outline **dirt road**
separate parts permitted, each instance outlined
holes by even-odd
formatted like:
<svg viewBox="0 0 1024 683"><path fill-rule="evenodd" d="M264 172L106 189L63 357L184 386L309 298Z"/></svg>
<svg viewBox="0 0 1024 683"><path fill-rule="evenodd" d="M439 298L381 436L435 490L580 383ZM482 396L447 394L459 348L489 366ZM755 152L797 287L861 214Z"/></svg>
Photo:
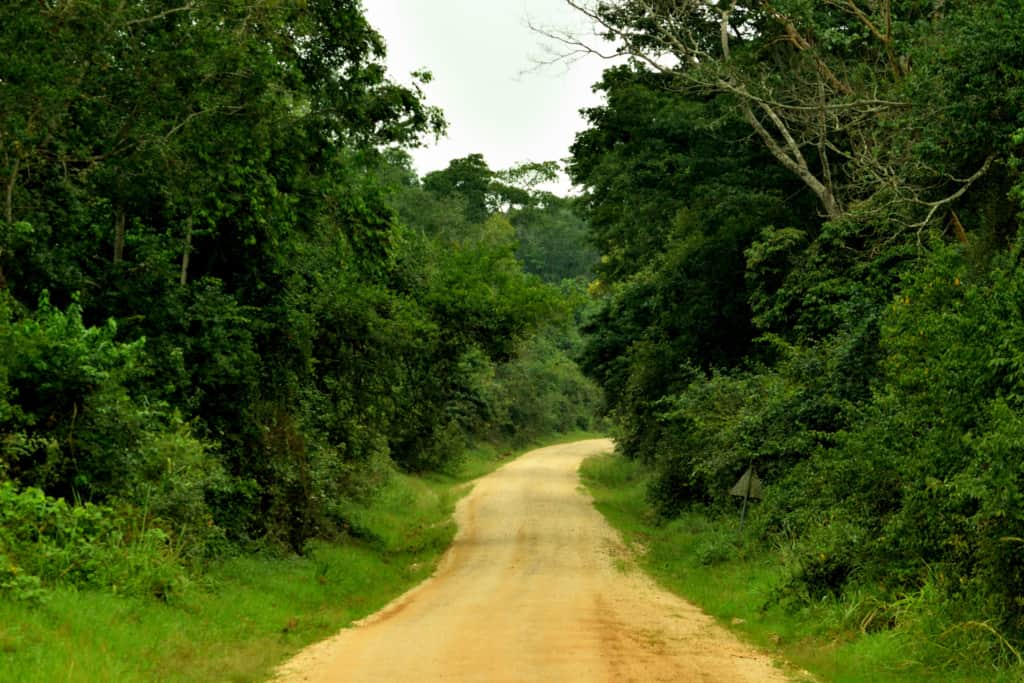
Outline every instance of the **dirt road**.
<svg viewBox="0 0 1024 683"><path fill-rule="evenodd" d="M281 669L280 683L361 681L378 683L479 682L715 682L767 682L787 680L766 657L750 650L691 605L661 590L638 571L625 572L616 567L627 554L620 541L578 486L577 467L585 457L612 449L610 440L591 440L533 451L481 480L457 508L458 535L434 577L355 626L305 650Z"/></svg>

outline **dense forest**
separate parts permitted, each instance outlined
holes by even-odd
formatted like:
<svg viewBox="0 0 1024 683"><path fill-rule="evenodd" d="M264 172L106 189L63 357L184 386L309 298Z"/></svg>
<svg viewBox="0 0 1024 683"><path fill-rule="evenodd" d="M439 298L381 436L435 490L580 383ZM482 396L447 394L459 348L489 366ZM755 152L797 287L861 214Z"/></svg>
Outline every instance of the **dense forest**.
<svg viewBox="0 0 1024 683"><path fill-rule="evenodd" d="M303 553L310 539L335 539L355 532L345 502L373 497L393 472L443 471L454 467L469 442L515 444L534 436L589 428L601 395L572 360L581 342L576 327L596 254L570 201L539 189L557 170L551 163L530 163L496 172L475 154L419 179L407 151L445 130L443 113L425 103L420 85L401 86L384 70L385 43L365 19L359 0L262 1L200 0L175 6L144 0L92 0L46 3L25 0L0 6L0 524L0 593L29 599L63 583L168 598L182 573L199 572L209 559L254 549Z"/></svg>
<svg viewBox="0 0 1024 683"><path fill-rule="evenodd" d="M398 473L449 472L471 443L519 444L540 435L592 428L605 413L624 456L651 473L648 502L662 523L692 512L734 524L738 503L729 489L751 467L764 484L764 497L748 514L746 536L785 559L786 578L767 600L795 608L827 600L843 602L863 631L897 629L912 609L932 616L928 638L962 645L987 665L1021 664L1024 624L1024 11L1019 0L564 0L597 25L603 43L552 30L570 55L616 51L567 163L579 197L560 197L541 189L560 172L552 161L494 170L476 153L419 178L409 151L446 131L444 115L424 98L425 71L403 86L385 70L386 43L366 20L360 0L193 0L179 5L143 0L20 1L0 6L0 598L35 601L62 584L172 601L177 588L220 558L253 552L301 556L314 543L358 536L351 503L371 499Z"/></svg>
<svg viewBox="0 0 1024 683"><path fill-rule="evenodd" d="M591 290L600 304L586 321L585 369L605 388L622 452L655 471L648 497L663 520L694 509L736 521L740 506L729 490L749 466L765 483L765 500L751 512L749 533L785 558L789 578L772 597L796 608L828 599L845 601L862 631L900 627L911 610L931 615L930 635L975 661L1019 662L1024 635L1024 273L1021 267L1024 136L1024 7L1018 1L790 0L747 2L621 0L614 2L569 2L592 19L625 59L598 84L606 103L586 112L590 127L576 138L570 171L584 191L580 207L602 256ZM574 35L559 36L573 52L605 49Z"/></svg>

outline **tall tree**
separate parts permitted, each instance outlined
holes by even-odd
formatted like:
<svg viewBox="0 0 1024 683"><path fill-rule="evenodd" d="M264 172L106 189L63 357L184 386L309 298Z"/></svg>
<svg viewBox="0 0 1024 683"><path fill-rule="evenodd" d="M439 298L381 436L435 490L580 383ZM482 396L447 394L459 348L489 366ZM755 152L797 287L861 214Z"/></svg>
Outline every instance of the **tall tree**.
<svg viewBox="0 0 1024 683"><path fill-rule="evenodd" d="M917 60L935 63L922 48L938 35L955 46L967 27L1002 34L988 45L1012 45L1020 19L1009 1L984 9L973 3L830 0L819 3L790 0L767 2L692 0L665 3L648 0L567 0L568 4L591 19L619 51L667 77L674 89L727 96L766 150L815 197L824 216L834 220L851 211L869 209L878 219L894 221L893 230L908 231L947 217L949 209L990 169L997 155L998 135L966 159L946 156L923 165L912 149L938 141L918 122L948 118L950 100L934 96L944 89L944 75ZM572 33L547 32L575 50L589 51L594 49ZM988 68L1003 70L1021 58L1005 51ZM970 63L977 63L977 53L964 55Z"/></svg>

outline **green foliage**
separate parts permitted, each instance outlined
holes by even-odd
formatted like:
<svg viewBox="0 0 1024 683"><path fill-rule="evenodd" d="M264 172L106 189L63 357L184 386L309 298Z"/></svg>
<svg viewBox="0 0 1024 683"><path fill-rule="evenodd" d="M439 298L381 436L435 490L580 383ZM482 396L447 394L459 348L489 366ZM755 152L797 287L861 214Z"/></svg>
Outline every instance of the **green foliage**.
<svg viewBox="0 0 1024 683"><path fill-rule="evenodd" d="M581 305L578 289L558 289L529 273L516 256L517 218L526 208L511 212L510 218L497 212L476 225L460 214L445 214L454 206L448 199L435 197L426 181L423 188L406 186L396 198L396 207L411 228L398 250L395 284L408 296L410 309L430 326L409 343L417 346L404 352L410 376L431 378L408 387L392 427L391 456L408 470L441 469L453 464L469 439L480 438L520 441L550 432L573 429L575 425L589 425L598 402L598 390L583 378L568 355L575 352L577 333L567 308Z"/></svg>
<svg viewBox="0 0 1024 683"><path fill-rule="evenodd" d="M516 258L516 229L504 213L529 207L547 218L543 202L558 203L536 188L556 172L553 164L529 164L494 174L477 154L419 182L404 150L445 127L439 111L423 102L424 71L410 87L394 83L384 68L385 45L356 0L292 0L258 4L201 0L167 11L144 1L53 3L16 2L0 10L0 44L9 54L0 75L0 379L0 477L55 497L139 510L190 561L221 554L227 545L303 549L312 538L337 538L345 528L338 501L365 501L384 486L391 461L411 470L453 469L471 438L516 430L515 416L487 412L483 379L514 358L536 330L565 315L564 295L523 270ZM591 390L560 355L566 395ZM584 422L556 391L558 426ZM564 201L555 223L570 222Z"/></svg>
<svg viewBox="0 0 1024 683"><path fill-rule="evenodd" d="M729 490L750 465L766 481L778 480L800 463L834 444L840 433L847 428L867 395L877 356L877 321L867 316L815 348L798 348L768 337L764 340L778 360L772 368L757 366L748 370L713 373L710 377L693 370L691 383L679 392L666 395L656 405L657 424L645 444L656 467L650 494L657 510L668 518L697 502L719 507L730 504ZM803 491L786 491L779 496L805 497Z"/></svg>
<svg viewBox="0 0 1024 683"><path fill-rule="evenodd" d="M592 127L577 138L570 170L575 182L588 188L579 204L602 256L592 290L600 296L600 306L585 323L587 342L582 359L585 368L601 385L624 428L619 446L630 456L653 458L653 443L659 440L659 400L686 387L692 368L730 367L753 351L754 315L748 302L745 252L763 230L792 216L781 197L792 191L787 182L749 140L745 140L739 122L723 101L679 95L666 90L667 79L632 66L608 70L600 87L607 93L608 105L586 112Z"/></svg>
<svg viewBox="0 0 1024 683"><path fill-rule="evenodd" d="M481 154L475 153L463 158L452 160L446 169L429 173L423 178L423 189L437 199L453 199L462 204L462 214L468 223L483 223L494 213L507 213L513 210L539 207L551 201L558 202L557 198L537 188L542 183L557 179L558 168L556 162L524 163L502 171L492 171Z"/></svg>
<svg viewBox="0 0 1024 683"><path fill-rule="evenodd" d="M207 452L209 447L196 439L178 414L162 403L135 400L128 386L140 376L145 339L128 344L115 341L116 327L112 320L102 327L84 326L80 306L73 304L64 313L43 299L36 313L11 319L12 303L4 297L7 322L0 321L0 348L4 348L2 373L8 397L0 429L3 436L0 460L5 475L22 486L37 486L75 500L122 501L146 510L152 521L175 533L176 541L190 553L202 553L203 545L217 536L206 501L206 493L222 481L221 465Z"/></svg>
<svg viewBox="0 0 1024 683"><path fill-rule="evenodd" d="M557 342L530 344L536 330L556 326L552 336L576 334L565 320L572 296L528 273L516 258L517 230L525 224L567 226L573 240L582 232L567 203L537 189L557 171L554 163L527 164L495 174L477 154L419 182L404 150L445 129L441 113L423 101L424 71L410 87L392 82L384 67L385 45L356 0L289 0L265 3L199 0L169 10L141 0L64 3L13 2L0 8L0 46L8 56L0 66L0 479L12 485L9 495L39 502L42 517L87 516L99 554L120 545L142 582L179 563L194 571L238 548L304 553L314 539L341 539L351 527L350 510L389 493L391 469L456 471L471 440L588 425L596 394ZM54 585L61 570L41 567L3 577L6 588L27 594ZM124 589L133 570L120 564L117 577L84 570L65 576L70 584ZM2 551L23 567L32 542L18 533ZM79 552L77 537L38 540L66 553ZM514 227L511 210L534 212ZM531 378L545 381L542 393L525 386Z"/></svg>
<svg viewBox="0 0 1024 683"><path fill-rule="evenodd" d="M170 599L189 586L189 579L176 548L167 534L156 526L140 511L115 512L113 508L86 503L72 506L62 500L45 496L39 489L30 488L18 493L9 481L0 485L0 591L11 598L38 601L48 597L48 590L61 585L108 589L116 593Z"/></svg>
<svg viewBox="0 0 1024 683"><path fill-rule="evenodd" d="M762 537L792 547L793 562L778 594L783 601L812 602L829 596L838 600L858 590L869 590L881 603L896 600L932 575L936 601L949 601L960 623L986 623L1014 643L1022 634L1020 547L1013 539L1024 537L1019 450L1021 439L1021 378L1015 358L1021 345L1021 281L1017 249L996 259L986 271L973 271L961 248L936 246L925 267L905 279L900 293L875 321L868 316L814 347L789 347L780 342L774 367L696 377L685 390L659 401L656 425L644 442L654 466L648 492L659 514L670 518L695 503L730 510L728 489L750 463L768 486L768 497L752 523ZM988 655L1000 658L1008 652L996 638Z"/></svg>
<svg viewBox="0 0 1024 683"><path fill-rule="evenodd" d="M601 254L583 357L585 370L607 390L622 453L650 469L643 479L652 512L669 526L690 515L735 511L729 488L750 465L766 484L766 498L750 516L755 543L785 555L771 587L772 607L811 614L826 603L848 612L841 626L910 634L935 667L960 666L938 652L953 648L999 666L1016 665L1024 636L1020 566L1024 518L1019 507L1022 400L1020 244L1022 57L1015 42L1024 14L1018 2L970 3L737 3L728 14L711 2L706 13L626 1L592 4L612 38L642 59L607 71L601 85L608 102L587 112L590 127L577 137L569 170L586 191L579 202ZM712 538L693 547L695 562L706 567L722 561L722 545ZM678 66L643 69L645 57L662 66L665 50L679 58ZM722 34L733 38L730 54L720 49Z"/></svg>
<svg viewBox="0 0 1024 683"><path fill-rule="evenodd" d="M465 219L471 223L482 223L495 209L496 197L492 189L494 175L481 154L472 154L465 158L452 160L446 170L433 172L424 177L423 186L426 191L440 198L455 197L464 202Z"/></svg>
<svg viewBox="0 0 1024 683"><path fill-rule="evenodd" d="M597 251L589 240L586 223L575 213L575 202L555 197L544 198L541 206L527 206L511 213L510 220L516 229L517 243L516 255L526 271L537 275L548 283L559 283L567 279L581 279L588 280L592 277L598 258Z"/></svg>
<svg viewBox="0 0 1024 683"><path fill-rule="evenodd" d="M765 545L750 535L738 533L738 512L734 507L726 516L689 511L667 522L654 514L645 495L652 472L640 462L619 457L596 457L583 462L580 473L597 506L635 550L637 563L670 589L682 595L759 646L823 680L850 682L977 681L1009 682L1019 680L1022 669L1013 646L990 622L975 619L970 602L948 598L949 577L938 571L929 571L918 587L887 600L882 598L869 586L859 586L837 596L830 587L811 598L806 584L791 582L794 574L816 579L822 587L832 585L828 573L863 540L841 522L817 530L813 555L797 553L788 543ZM779 600L795 591L804 597L794 600Z"/></svg>
<svg viewBox="0 0 1024 683"><path fill-rule="evenodd" d="M375 611L433 573L437 560L455 532L449 515L470 480L503 465L512 454L504 449L488 448L468 453L464 467L454 474L411 477L386 469L392 476L376 498L361 502L345 500L343 513L354 521L349 536L332 542L309 541L304 556L264 552L217 558L189 589L173 596L169 603L84 588L47 587L42 603L0 598L0 681L26 683L117 681L144 683L157 678L168 681L267 680L278 666L306 646L330 636L340 628Z"/></svg>
<svg viewBox="0 0 1024 683"><path fill-rule="evenodd" d="M1005 539L1022 536L1024 523L1020 497L1012 493L1020 484L1019 458L1012 454L1019 439L1021 376L1015 369L1022 331L1020 322L1021 280L1016 250L995 260L987 274L971 273L958 249L939 249L927 267L906 282L902 300L898 298L886 313L882 339L884 381L862 426L841 446L840 457L855 458L883 433L901 447L891 450L886 467L863 483L893 490L894 497L883 502L883 517L870 523L881 532L869 556L885 555L894 566L886 574L910 573L941 566L951 579L952 591L969 593L982 604L989 603L984 612L1017 635L1024 625L1018 603L1024 587L1015 567L1020 550ZM877 571L868 559L867 575Z"/></svg>
<svg viewBox="0 0 1024 683"><path fill-rule="evenodd" d="M504 439L512 439L519 443L547 434L591 430L594 426L594 420L601 407L600 392L590 379L585 377L571 358L572 348L566 349L559 346L566 326L552 326L523 345L515 359L498 367L493 378L488 401L491 417L486 424L486 429Z"/></svg>

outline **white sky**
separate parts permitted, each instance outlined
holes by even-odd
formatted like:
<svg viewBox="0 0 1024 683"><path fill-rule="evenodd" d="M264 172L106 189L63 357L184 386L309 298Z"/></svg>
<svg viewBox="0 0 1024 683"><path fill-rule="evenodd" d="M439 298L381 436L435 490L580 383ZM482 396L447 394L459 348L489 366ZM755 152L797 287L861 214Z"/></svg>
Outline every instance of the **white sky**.
<svg viewBox="0 0 1024 683"><path fill-rule="evenodd" d="M435 78L424 90L429 104L442 108L449 123L448 137L411 152L419 174L447 167L449 160L481 152L492 169L500 170L525 161L561 160L568 156L575 133L586 127L577 110L601 103L591 89L609 63L592 55L568 65L562 64L535 69L536 61L546 57L544 38L527 27L527 19L538 25L587 30L589 26L561 0L363 0L369 22L384 36L388 47L388 67L392 79L408 84L411 71L427 68ZM568 180L552 190L567 192Z"/></svg>

